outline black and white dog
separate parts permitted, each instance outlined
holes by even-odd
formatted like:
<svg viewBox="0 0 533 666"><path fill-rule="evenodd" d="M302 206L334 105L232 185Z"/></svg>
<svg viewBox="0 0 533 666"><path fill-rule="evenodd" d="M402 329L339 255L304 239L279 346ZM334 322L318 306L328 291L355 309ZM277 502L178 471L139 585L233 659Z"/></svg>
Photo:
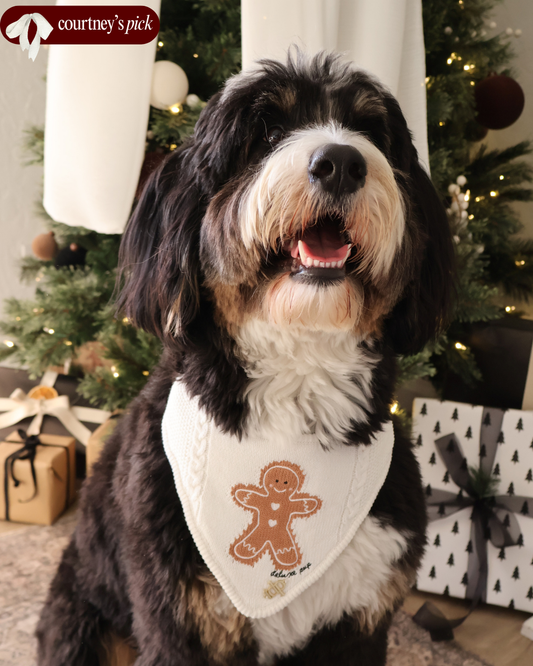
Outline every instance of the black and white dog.
<svg viewBox="0 0 533 666"><path fill-rule="evenodd" d="M420 165L398 103L374 78L327 54L308 60L298 53L285 64L265 60L257 70L233 77L203 110L191 140L170 156L149 181L125 233L120 254L124 287L119 306L136 325L161 336L165 350L160 364L113 434L82 493L79 523L58 570L38 628L40 666L91 666L134 662L136 666L383 665L386 661L387 632L392 616L412 584L424 549L426 517L419 470L408 439L396 426L393 446L389 434L397 355L417 351L442 327L450 301L453 248L445 212L429 179ZM187 411L212 434L189 441L211 446L209 462L193 471L207 496L226 475L244 483L227 486L201 517L201 496L179 492L184 462L177 462L189 436L175 424ZM362 487L366 490L352 517L335 528L337 518ZM208 541L220 525L228 530L218 561ZM322 536L310 558L313 539L336 530L326 553ZM257 582L251 576L263 566L273 578ZM120 642L130 645L128 660L119 661ZM221 455L216 442L239 456ZM246 456L251 449L257 452L257 464ZM214 528L201 527L218 515ZM243 597L234 590L247 581Z"/></svg>

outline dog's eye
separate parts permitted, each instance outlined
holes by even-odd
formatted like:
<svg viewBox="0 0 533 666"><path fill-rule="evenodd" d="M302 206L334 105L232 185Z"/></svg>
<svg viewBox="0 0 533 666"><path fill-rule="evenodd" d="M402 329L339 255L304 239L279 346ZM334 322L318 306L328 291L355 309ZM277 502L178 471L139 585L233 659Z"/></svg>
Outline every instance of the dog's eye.
<svg viewBox="0 0 533 666"><path fill-rule="evenodd" d="M282 140L284 133L282 127L278 126L273 126L265 129L265 135L263 138L264 141L269 143L273 148Z"/></svg>

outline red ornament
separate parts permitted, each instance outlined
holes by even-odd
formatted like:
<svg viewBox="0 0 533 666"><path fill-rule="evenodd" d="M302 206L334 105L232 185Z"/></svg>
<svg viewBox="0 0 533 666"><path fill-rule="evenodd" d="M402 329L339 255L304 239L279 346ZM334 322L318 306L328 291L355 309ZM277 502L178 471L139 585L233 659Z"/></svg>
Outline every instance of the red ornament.
<svg viewBox="0 0 533 666"><path fill-rule="evenodd" d="M477 114L476 120L483 127L494 130L506 128L513 124L520 116L524 108L525 98L521 86L513 79L505 75L493 74L475 85L475 98Z"/></svg>

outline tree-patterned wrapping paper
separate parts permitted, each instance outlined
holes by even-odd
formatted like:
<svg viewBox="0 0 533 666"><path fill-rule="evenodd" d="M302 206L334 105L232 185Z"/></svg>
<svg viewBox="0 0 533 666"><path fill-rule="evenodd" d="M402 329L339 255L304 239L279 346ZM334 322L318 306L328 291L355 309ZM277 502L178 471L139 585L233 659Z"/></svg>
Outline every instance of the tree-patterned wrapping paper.
<svg viewBox="0 0 533 666"><path fill-rule="evenodd" d="M461 489L453 480L435 444L435 440L454 432L469 467L479 468L483 448L484 408L467 404L418 398L413 402L413 438L427 496L437 490L459 494ZM428 526L428 545L418 576L418 589L430 592L465 598L468 581L468 565L472 550L471 527L472 505L431 521ZM530 501L523 504L513 515L519 527L519 534L515 545L497 548L489 541L485 541L488 563L486 598L487 603L533 612L533 518ZM495 495L532 498L533 494L533 411L508 410L504 412L492 467L492 476L499 481ZM504 510L497 513L506 527L511 519Z"/></svg>

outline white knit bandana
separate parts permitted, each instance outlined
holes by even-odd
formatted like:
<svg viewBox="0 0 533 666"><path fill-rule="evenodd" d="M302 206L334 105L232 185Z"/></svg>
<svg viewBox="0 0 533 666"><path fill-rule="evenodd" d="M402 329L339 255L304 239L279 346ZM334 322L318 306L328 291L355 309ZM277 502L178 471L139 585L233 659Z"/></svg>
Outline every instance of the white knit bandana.
<svg viewBox="0 0 533 666"><path fill-rule="evenodd" d="M244 615L253 618L266 617L280 611L321 576L347 546L371 508L388 472L394 441L392 422L387 423L370 446L338 446L325 452L314 435L303 435L289 443L256 437L238 438L221 432L199 407L197 398L191 399L179 379L171 389L162 424L163 442L189 529L203 559L236 608Z"/></svg>

